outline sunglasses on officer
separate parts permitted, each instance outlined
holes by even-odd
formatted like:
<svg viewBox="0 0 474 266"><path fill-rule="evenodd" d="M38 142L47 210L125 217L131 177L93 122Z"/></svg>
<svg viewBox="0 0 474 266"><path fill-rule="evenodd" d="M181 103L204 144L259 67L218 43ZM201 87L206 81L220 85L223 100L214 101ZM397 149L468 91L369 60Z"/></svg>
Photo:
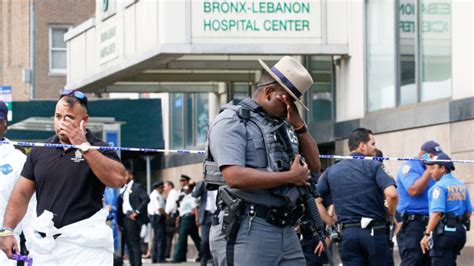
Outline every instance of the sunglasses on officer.
<svg viewBox="0 0 474 266"><path fill-rule="evenodd" d="M81 92L82 91L68 89L64 89L61 93L60 95L60 99L64 97L65 96L73 96L77 99L78 99L80 103L81 103L87 107L88 101L87 97L86 97L85 93Z"/></svg>

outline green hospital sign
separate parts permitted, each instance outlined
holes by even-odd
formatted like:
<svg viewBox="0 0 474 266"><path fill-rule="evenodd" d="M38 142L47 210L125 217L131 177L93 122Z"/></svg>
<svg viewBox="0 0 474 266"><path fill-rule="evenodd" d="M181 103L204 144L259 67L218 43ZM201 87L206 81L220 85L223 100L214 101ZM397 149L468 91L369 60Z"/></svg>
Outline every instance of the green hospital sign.
<svg viewBox="0 0 474 266"><path fill-rule="evenodd" d="M192 29L193 37L227 37L231 38L248 37L264 38L267 37L288 37L321 38L321 4L320 0L304 0L302 1L294 0L195 0L192 3Z"/></svg>

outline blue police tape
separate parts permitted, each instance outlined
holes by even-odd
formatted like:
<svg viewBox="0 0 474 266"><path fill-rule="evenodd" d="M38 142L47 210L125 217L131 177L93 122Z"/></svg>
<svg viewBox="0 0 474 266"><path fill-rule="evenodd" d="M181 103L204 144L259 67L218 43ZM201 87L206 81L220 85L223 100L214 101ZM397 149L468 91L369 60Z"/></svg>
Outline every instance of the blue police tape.
<svg viewBox="0 0 474 266"><path fill-rule="evenodd" d="M329 155L321 155L318 157L326 159L354 159L365 160L390 161L413 161L434 162L443 162L464 163L470 163L474 164L474 160L460 160L450 159L452 160L438 159L434 158L429 160L416 158L392 157L381 157L359 156L351 156Z"/></svg>
<svg viewBox="0 0 474 266"><path fill-rule="evenodd" d="M25 265L27 262L27 266L31 266L33 265L32 262L33 264L33 259L28 257L29 256L24 256L16 254L13 254L12 256L12 260L15 260L19 262L25 262Z"/></svg>
<svg viewBox="0 0 474 266"><path fill-rule="evenodd" d="M389 161L422 161L429 162L433 161L440 162L446 162L461 163L474 164L474 160L454 160L456 159L449 160L435 159L429 160L416 158L398 157L380 157L358 156L351 156L329 155L321 155L318 157L325 159L353 159L366 160ZM205 150L181 150L165 149L143 148L117 147L103 146L90 146L89 149L102 150L126 151L139 152L157 152L164 153L166 152L171 153L194 154L205 154ZM26 142L10 141L2 140L0 144L10 144L19 146L34 147L61 148L74 148L78 149L82 146L78 145L66 144Z"/></svg>
<svg viewBox="0 0 474 266"><path fill-rule="evenodd" d="M167 149L169 150L164 149L144 148L137 148L121 147L99 146L90 146L89 149L102 150L126 151L139 152L163 152L178 153L182 153L191 154L189 153L198 154L205 154L205 150L177 150ZM82 146L78 145L67 144L49 143L41 143L12 141L8 141L2 140L4 141L0 141L0 145L3 144L10 144L19 146L32 147L60 148L74 148L78 149Z"/></svg>

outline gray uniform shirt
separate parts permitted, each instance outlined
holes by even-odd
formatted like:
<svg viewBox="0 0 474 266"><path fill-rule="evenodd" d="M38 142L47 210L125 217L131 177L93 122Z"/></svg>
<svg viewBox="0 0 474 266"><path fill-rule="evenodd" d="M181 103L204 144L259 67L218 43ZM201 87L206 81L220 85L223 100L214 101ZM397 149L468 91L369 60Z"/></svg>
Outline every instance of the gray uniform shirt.
<svg viewBox="0 0 474 266"><path fill-rule="evenodd" d="M226 109L219 114L210 126L209 133L209 139L210 149L213 157L221 170L223 166L233 165L260 169L266 172L267 162L267 156L265 148L263 136L259 129L251 123L245 123L234 110ZM231 189L235 194L246 201L253 203L269 206L282 206L286 204L285 200L281 197L274 195L268 190L255 190Z"/></svg>

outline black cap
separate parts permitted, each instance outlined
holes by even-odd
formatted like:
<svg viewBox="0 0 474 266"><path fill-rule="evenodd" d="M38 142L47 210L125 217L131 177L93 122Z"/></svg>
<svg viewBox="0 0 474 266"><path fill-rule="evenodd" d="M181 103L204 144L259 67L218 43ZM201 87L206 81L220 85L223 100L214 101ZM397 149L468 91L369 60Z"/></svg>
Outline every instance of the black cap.
<svg viewBox="0 0 474 266"><path fill-rule="evenodd" d="M444 166L449 169L451 170L455 170L455 166L454 166L453 162L449 161L450 162L442 161L435 161L438 160L451 160L451 159L448 155L443 152L441 152L432 158L433 161L429 161L424 163L427 165L432 165L436 164Z"/></svg>
<svg viewBox="0 0 474 266"><path fill-rule="evenodd" d="M6 104L2 101L0 99L0 120L7 120L8 114L8 108Z"/></svg>
<svg viewBox="0 0 474 266"><path fill-rule="evenodd" d="M426 142L421 146L421 150L429 153L436 154L442 152L443 152L441 146L436 142L432 140Z"/></svg>
<svg viewBox="0 0 474 266"><path fill-rule="evenodd" d="M186 175L182 174L180 177L180 179L184 179L188 181L192 178Z"/></svg>
<svg viewBox="0 0 474 266"><path fill-rule="evenodd" d="M158 181L153 184L153 188L156 188L164 185L165 184L161 181Z"/></svg>

